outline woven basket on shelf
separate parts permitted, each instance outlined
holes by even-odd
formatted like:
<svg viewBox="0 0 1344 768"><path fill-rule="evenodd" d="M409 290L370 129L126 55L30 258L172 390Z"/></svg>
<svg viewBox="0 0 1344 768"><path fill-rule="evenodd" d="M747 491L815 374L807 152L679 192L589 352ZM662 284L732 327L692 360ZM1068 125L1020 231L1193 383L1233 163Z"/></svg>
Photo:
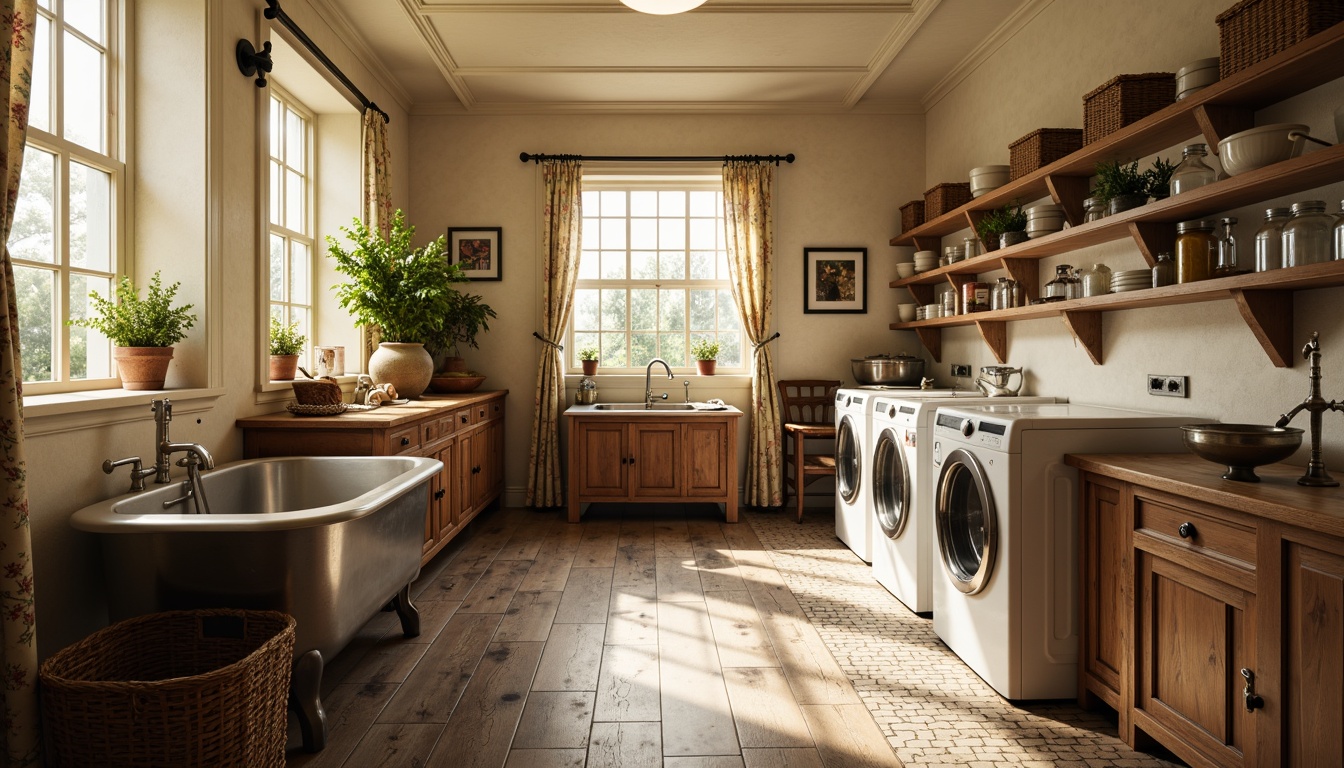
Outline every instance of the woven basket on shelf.
<svg viewBox="0 0 1344 768"><path fill-rule="evenodd" d="M342 402L342 391L334 379L328 378L308 380L294 380L292 384L297 403L301 405L334 405Z"/></svg>
<svg viewBox="0 0 1344 768"><path fill-rule="evenodd" d="M1083 144L1090 144L1175 102L1175 73L1120 74L1084 96L1084 123Z"/></svg>
<svg viewBox="0 0 1344 768"><path fill-rule="evenodd" d="M1215 17L1220 33L1220 76L1224 78L1288 48L1344 20L1344 4L1337 0L1243 0Z"/></svg>
<svg viewBox="0 0 1344 768"><path fill-rule="evenodd" d="M925 204L923 200L913 200L900 207L901 219L901 232L905 233L922 224L925 220L924 216L925 208Z"/></svg>
<svg viewBox="0 0 1344 768"><path fill-rule="evenodd" d="M56 767L125 766L175 768L182 766L284 767L285 761L287 702L296 625L294 618L279 612L216 609L157 613L118 622L49 657L40 668L43 727L48 738L47 765Z"/></svg>
<svg viewBox="0 0 1344 768"><path fill-rule="evenodd" d="M1009 145L1010 155L1010 180L1015 180L1068 155L1078 150L1083 146L1083 129L1061 128L1040 128L1020 138Z"/></svg>
<svg viewBox="0 0 1344 768"><path fill-rule="evenodd" d="M938 184L924 193L924 205L925 221L930 221L971 201L972 197L969 182L949 183Z"/></svg>

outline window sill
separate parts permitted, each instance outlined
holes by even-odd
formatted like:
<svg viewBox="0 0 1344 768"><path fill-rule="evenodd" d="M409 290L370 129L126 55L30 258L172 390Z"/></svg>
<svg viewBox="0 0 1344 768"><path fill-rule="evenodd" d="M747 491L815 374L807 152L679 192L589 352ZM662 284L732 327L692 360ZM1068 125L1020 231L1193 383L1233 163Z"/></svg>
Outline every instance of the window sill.
<svg viewBox="0 0 1344 768"><path fill-rule="evenodd" d="M165 398L172 399L175 413L182 414L204 412L213 408L215 401L226 393L225 388L188 388L167 390L132 391L117 389L25 396L23 400L24 432L26 437L34 437L95 427L152 420L149 407L151 400Z"/></svg>

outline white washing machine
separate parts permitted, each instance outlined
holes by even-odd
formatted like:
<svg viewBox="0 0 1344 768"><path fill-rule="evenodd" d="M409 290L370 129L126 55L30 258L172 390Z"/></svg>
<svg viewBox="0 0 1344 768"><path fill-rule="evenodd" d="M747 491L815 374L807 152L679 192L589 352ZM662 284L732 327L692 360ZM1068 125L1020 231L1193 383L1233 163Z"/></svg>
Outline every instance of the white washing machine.
<svg viewBox="0 0 1344 768"><path fill-rule="evenodd" d="M936 474L935 531L940 563L933 589L933 623L936 634L991 687L1006 698L1026 700L1076 697L1078 642L1077 471L1061 462L1066 453L1184 452L1180 425L1210 420L1076 404L969 407L940 407L935 418L931 463Z"/></svg>
<svg viewBox="0 0 1344 768"><path fill-rule="evenodd" d="M955 397L956 406L1000 404L1010 400L1015 405L1055 403L1054 397L987 398L977 391L960 391L940 396L924 397L920 393L904 394L887 393L876 399L872 417L871 442L873 446L867 472L871 480L872 562L874 578L913 612L927 614L933 610L932 589L935 555L933 544L933 487L936 477L931 477L933 416L938 408L953 405L948 396Z"/></svg>

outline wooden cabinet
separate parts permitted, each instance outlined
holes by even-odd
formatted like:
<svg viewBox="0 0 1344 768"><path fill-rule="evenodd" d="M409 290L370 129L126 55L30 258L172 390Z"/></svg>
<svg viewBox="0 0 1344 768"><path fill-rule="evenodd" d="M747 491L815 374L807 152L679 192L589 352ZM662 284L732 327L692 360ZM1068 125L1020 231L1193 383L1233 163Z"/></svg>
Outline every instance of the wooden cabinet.
<svg viewBox="0 0 1344 768"><path fill-rule="evenodd" d="M566 411L570 426L568 446L568 494L570 522L579 522L583 502L624 500L652 502L708 501L724 503L727 522L737 522L736 424L742 413L736 410L691 412L681 415L599 411L591 406L576 406Z"/></svg>
<svg viewBox="0 0 1344 768"><path fill-rule="evenodd" d="M445 467L431 479L422 562L427 562L467 523L500 496L503 488L504 400L507 390L456 396L427 396L406 404L324 417L300 417L284 412L240 419L236 425L243 430L245 458L297 455L411 455L436 457Z"/></svg>
<svg viewBox="0 0 1344 768"><path fill-rule="evenodd" d="M1243 484L1220 480L1221 468L1190 455L1070 456L1065 461L1083 470L1081 505L1082 626L1079 699L1085 705L1103 703L1117 710L1121 737L1137 747L1152 739L1193 765L1240 766L1332 766L1344 764L1344 503L1336 490L1297 487L1302 467L1279 465L1258 469L1262 484Z"/></svg>

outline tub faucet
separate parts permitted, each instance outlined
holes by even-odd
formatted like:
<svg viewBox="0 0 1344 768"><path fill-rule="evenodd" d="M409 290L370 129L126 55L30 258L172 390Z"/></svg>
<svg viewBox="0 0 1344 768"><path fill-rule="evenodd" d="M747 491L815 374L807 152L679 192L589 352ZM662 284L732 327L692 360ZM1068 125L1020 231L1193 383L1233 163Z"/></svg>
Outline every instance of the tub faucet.
<svg viewBox="0 0 1344 768"><path fill-rule="evenodd" d="M660 358L654 358L646 367L645 409L652 409L654 399L651 387L651 372L654 364L661 364L667 373L668 380L671 380L675 378L667 362ZM668 394L662 393L662 399L666 399Z"/></svg>
<svg viewBox="0 0 1344 768"><path fill-rule="evenodd" d="M196 458L196 463L186 463L189 472L214 469L215 464L212 456L202 445L194 444L172 443L170 436L170 425L172 417L172 405L170 399L153 400L150 405L155 414L156 432L156 444L155 483L162 484L170 483L171 454L178 452L184 452Z"/></svg>

